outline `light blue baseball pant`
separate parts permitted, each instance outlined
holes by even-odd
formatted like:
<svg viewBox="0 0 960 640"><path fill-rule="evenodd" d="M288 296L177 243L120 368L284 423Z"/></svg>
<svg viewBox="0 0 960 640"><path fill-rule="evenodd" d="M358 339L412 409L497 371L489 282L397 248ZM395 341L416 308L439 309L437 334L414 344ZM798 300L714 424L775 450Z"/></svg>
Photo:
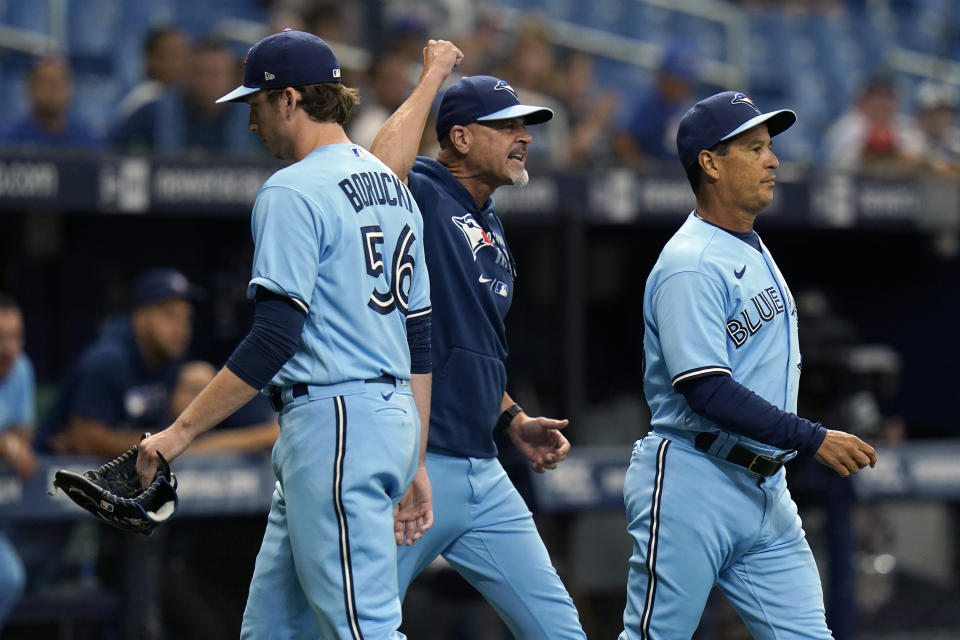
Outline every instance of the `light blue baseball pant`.
<svg viewBox="0 0 960 640"><path fill-rule="evenodd" d="M496 458L467 458L427 453L426 465L433 492L434 524L419 541L410 546L402 546L398 553L398 577L402 598L413 579L438 556L442 555L463 577L487 599L518 640L540 640L585 639L576 608L552 564L529 510Z"/></svg>
<svg viewBox="0 0 960 640"><path fill-rule="evenodd" d="M25 586L26 576L24 566L18 554L4 533L0 532L0 631L10 612L21 596Z"/></svg>
<svg viewBox="0 0 960 640"><path fill-rule="evenodd" d="M277 482L264 538L256 562L240 638L255 640L395 640L405 638L397 630L402 620L396 569L396 546L393 531L393 510L416 471L419 442L419 421L408 382L368 383L357 381L309 388L309 394L293 399L289 388L283 391L284 407L279 416L281 431L272 456Z"/></svg>
<svg viewBox="0 0 960 640"><path fill-rule="evenodd" d="M755 639L761 640L832 639L826 624L820 579L795 506L787 489L784 469L766 479L730 462L702 453L683 440L668 440L652 434L635 444L624 488L629 533L633 539L622 640L669 640L690 638L697 627L710 590L716 584L731 602Z"/></svg>

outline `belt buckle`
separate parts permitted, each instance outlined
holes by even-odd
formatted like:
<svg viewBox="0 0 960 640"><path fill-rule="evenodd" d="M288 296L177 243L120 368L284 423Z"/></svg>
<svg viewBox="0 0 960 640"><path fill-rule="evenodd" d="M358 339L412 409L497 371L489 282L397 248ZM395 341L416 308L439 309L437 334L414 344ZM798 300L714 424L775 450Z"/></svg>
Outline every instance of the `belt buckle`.
<svg viewBox="0 0 960 640"><path fill-rule="evenodd" d="M753 459L750 463L747 468L749 472L755 473L759 475L764 475L758 471L754 470L754 465L759 461L767 461L775 463L779 463L781 461L774 457L766 454L756 453Z"/></svg>
<svg viewBox="0 0 960 640"><path fill-rule="evenodd" d="M269 403L275 412L279 412L283 409L282 392L282 388L277 386L271 386L268 397Z"/></svg>

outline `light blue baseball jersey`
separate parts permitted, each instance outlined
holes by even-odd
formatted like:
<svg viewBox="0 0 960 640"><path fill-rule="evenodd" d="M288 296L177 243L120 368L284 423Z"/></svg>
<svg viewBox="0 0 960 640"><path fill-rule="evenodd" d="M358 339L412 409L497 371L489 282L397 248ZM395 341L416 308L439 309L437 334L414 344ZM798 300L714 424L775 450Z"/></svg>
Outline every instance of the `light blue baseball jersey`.
<svg viewBox="0 0 960 640"><path fill-rule="evenodd" d="M675 387L680 382L707 375L728 375L783 411L795 412L800 370L796 309L791 293L765 245L758 241L759 250L744 240L691 214L663 249L647 281L644 300L645 393L651 410L653 431L635 444L624 486L628 531L633 541L622 640L645 640L651 638L689 638L695 633L710 590L717 586L727 597L755 639L825 640L832 637L826 625L819 575L796 508L790 496L783 468L767 478L694 447L695 432L726 431L693 411ZM717 442L738 443L774 456L784 451L727 431Z"/></svg>
<svg viewBox="0 0 960 640"><path fill-rule="evenodd" d="M668 436L679 432L717 431L722 429L694 411L675 387L679 382L703 375L727 374L778 408L795 414L801 365L795 303L784 279L767 248L760 242L761 251L692 213L665 246L647 280L644 298L645 395L651 410L653 431ZM762 444L743 437L739 440L758 445Z"/></svg>
<svg viewBox="0 0 960 640"><path fill-rule="evenodd" d="M33 365L26 354L21 353L15 362L11 371L6 378L0 380L0 430L18 426L31 427L35 421L35 383Z"/></svg>
<svg viewBox="0 0 960 640"><path fill-rule="evenodd" d="M272 385L284 386L300 382L319 385L374 378L386 373L405 380L410 378L410 359L404 319L430 313L429 282L423 254L422 217L407 187L381 162L356 144L344 143L319 147L299 162L277 172L262 185L254 204L252 222L255 251L248 297L254 296L257 285L292 299L308 312L298 349L271 381Z"/></svg>

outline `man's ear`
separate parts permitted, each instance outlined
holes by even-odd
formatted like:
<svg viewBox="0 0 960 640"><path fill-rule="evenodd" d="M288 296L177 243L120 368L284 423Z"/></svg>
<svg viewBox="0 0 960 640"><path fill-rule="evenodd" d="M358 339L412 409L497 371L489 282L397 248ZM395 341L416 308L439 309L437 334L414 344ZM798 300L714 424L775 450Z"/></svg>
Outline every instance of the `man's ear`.
<svg viewBox="0 0 960 640"><path fill-rule="evenodd" d="M281 107L289 114L295 110L297 105L302 98L300 92L292 87L286 87L283 91L280 100Z"/></svg>
<svg viewBox="0 0 960 640"><path fill-rule="evenodd" d="M453 146L460 154L465 155L470 149L472 142L472 133L466 126L454 125L448 134L450 141Z"/></svg>
<svg viewBox="0 0 960 640"><path fill-rule="evenodd" d="M704 175L714 181L719 178L720 170L716 154L707 150L701 150L698 157L699 164Z"/></svg>

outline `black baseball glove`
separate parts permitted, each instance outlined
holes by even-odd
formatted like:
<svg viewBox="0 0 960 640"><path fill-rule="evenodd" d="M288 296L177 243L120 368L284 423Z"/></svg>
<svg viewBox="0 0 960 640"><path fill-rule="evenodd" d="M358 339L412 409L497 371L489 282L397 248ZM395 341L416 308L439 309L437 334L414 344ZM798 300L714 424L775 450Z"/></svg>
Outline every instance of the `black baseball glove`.
<svg viewBox="0 0 960 640"><path fill-rule="evenodd" d="M159 453L159 467L149 487L142 489L136 468L139 446L135 446L97 469L89 470L80 475L67 470L60 470L55 473L54 487L62 489L73 501L105 522L122 530L150 535L156 527L165 522L175 513L178 505L175 476L171 474L169 465Z"/></svg>

